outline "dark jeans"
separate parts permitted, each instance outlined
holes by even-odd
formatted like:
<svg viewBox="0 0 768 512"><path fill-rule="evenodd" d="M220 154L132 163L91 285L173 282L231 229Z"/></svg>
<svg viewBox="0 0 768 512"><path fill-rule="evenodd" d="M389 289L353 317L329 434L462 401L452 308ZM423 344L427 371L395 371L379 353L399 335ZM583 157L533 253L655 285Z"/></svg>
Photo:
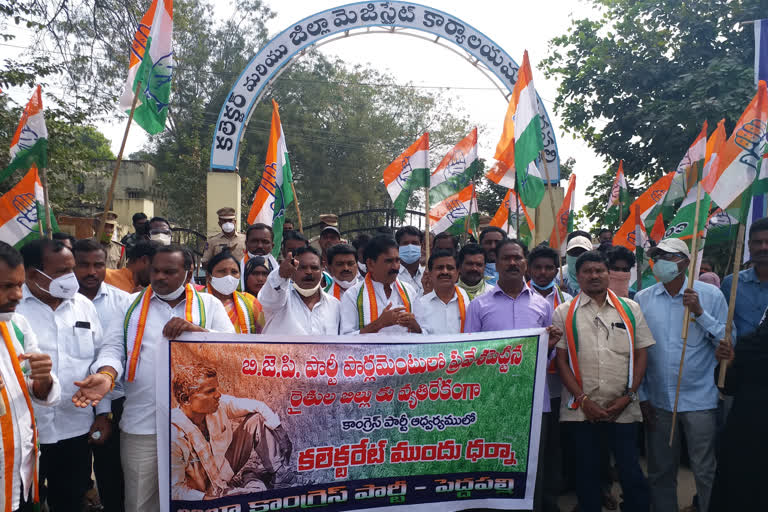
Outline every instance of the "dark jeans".
<svg viewBox="0 0 768 512"><path fill-rule="evenodd" d="M111 435L103 445L92 445L94 460L94 471L97 482L100 500L105 512L122 512L124 508L124 487L120 451L120 433L118 425L122 414L125 398L120 398L112 401L113 422Z"/></svg>
<svg viewBox="0 0 768 512"><path fill-rule="evenodd" d="M620 482L624 493L623 512L648 512L650 505L649 489L647 481L639 465L637 442L638 432L638 423L609 423L565 422L561 425L566 430L571 448L572 473L576 483L576 491L579 503L580 512L602 512L601 485L601 439L606 439L615 456Z"/></svg>
<svg viewBox="0 0 768 512"><path fill-rule="evenodd" d="M47 481L47 501L50 512L75 512L81 509L84 496L88 489L88 484L91 471L91 452L87 433L73 438L62 440L54 444L40 444L40 482Z"/></svg>

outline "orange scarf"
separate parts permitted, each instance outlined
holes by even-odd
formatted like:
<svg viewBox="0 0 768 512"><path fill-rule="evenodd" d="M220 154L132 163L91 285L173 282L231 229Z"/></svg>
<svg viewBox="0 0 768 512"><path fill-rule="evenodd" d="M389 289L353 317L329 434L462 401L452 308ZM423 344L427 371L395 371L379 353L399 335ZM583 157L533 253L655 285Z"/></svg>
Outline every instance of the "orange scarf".
<svg viewBox="0 0 768 512"><path fill-rule="evenodd" d="M459 309L460 319L460 332L464 333L465 328L466 314L466 306L463 295L462 295L461 291L458 286L455 286L455 292L456 292Z"/></svg>

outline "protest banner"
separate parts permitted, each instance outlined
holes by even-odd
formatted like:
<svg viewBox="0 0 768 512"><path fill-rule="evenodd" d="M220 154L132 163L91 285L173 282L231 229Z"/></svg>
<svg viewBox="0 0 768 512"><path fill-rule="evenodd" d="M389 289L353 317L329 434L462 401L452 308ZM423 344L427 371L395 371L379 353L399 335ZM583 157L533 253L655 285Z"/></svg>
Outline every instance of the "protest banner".
<svg viewBox="0 0 768 512"><path fill-rule="evenodd" d="M444 336L378 336L298 337L191 333L171 342L158 371L158 450L162 511L273 511L312 507L332 511L393 509L456 511L479 506L511 510L532 508L547 357L547 333L542 329Z"/></svg>

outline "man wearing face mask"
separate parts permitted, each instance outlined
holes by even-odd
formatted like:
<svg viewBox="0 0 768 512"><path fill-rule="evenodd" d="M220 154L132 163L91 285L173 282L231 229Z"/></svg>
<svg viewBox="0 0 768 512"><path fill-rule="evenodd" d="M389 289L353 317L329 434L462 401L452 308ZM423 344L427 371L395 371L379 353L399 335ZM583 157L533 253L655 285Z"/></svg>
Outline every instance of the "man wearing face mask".
<svg viewBox="0 0 768 512"><path fill-rule="evenodd" d="M615 292L618 296L633 298L634 293L629 290L632 269L636 263L635 257L633 253L625 247L621 246L614 246L606 251L605 255L608 262L609 274L609 288Z"/></svg>
<svg viewBox="0 0 768 512"><path fill-rule="evenodd" d="M125 512L157 512L160 508L159 500L156 417L156 374L168 358L168 340L177 338L184 332L208 332L235 333L234 328L222 303L212 295L197 292L190 283L194 261L189 249L173 244L158 248L150 262L150 285L144 291L130 295L131 304L123 317L117 317L110 322L105 338L109 351L121 357L125 367L123 383L126 399L120 426L122 468L125 476Z"/></svg>
<svg viewBox="0 0 768 512"><path fill-rule="evenodd" d="M269 334L316 335L336 335L339 331L339 323L340 305L338 300L323 291L321 286L322 268L320 253L312 247L300 247L294 255L289 253L277 269L272 271L258 297L264 311L266 322L263 332Z"/></svg>
<svg viewBox="0 0 768 512"><path fill-rule="evenodd" d="M221 232L208 238L201 260L202 265L206 265L209 260L215 255L226 249L239 260L244 256L246 249L246 236L236 231L236 212L234 208L230 207L224 207L217 210L218 222ZM240 268L244 268L243 264Z"/></svg>
<svg viewBox="0 0 768 512"><path fill-rule="evenodd" d="M341 334L392 333L396 334L413 333L422 333L421 328L416 319L414 310L418 311L416 290L409 284L401 282L398 278L400 271L400 261L397 242L389 235L378 235L370 240L365 249L364 256L368 272L364 280L351 287L342 297Z"/></svg>
<svg viewBox="0 0 768 512"><path fill-rule="evenodd" d="M122 244L117 242L112 239L116 228L117 220L117 213L110 211L106 215L104 226L100 241L107 254L107 267L113 269L118 269L124 267L125 263L125 248ZM94 220L94 232L98 233L100 221L103 215Z"/></svg>
<svg viewBox="0 0 768 512"><path fill-rule="evenodd" d="M362 279L364 278L367 272L367 268L364 259L364 251L371 238L369 235L363 233L363 234L358 235L352 243L352 244L356 251L357 259L357 264L359 272L359 278Z"/></svg>
<svg viewBox="0 0 768 512"><path fill-rule="evenodd" d="M425 268L420 265L421 249L424 236L422 232L417 228L413 226L404 226L397 230L395 237L397 243L399 247L400 267L398 279L402 282L408 284L415 289L418 298L424 293L422 280Z"/></svg>
<svg viewBox="0 0 768 512"><path fill-rule="evenodd" d="M354 247L348 244L338 244L330 247L327 251L327 262L332 281L325 287L324 291L330 294L340 301L345 291L358 282L357 253Z"/></svg>
<svg viewBox="0 0 768 512"><path fill-rule="evenodd" d="M121 359L109 353L103 342L102 329L96 308L90 300L78 292L79 286L74 272L75 262L72 252L59 242L50 240L34 240L21 249L25 268L25 282L22 299L16 310L27 318L33 319L32 328L44 353L52 355L53 370L61 382L63 399L54 407L34 407L41 451L40 464L40 480L49 482L47 501L51 512L79 510L90 481L91 469L91 453L88 440L94 417L91 405L98 405L100 399L113 387L119 372L122 368Z"/></svg>
<svg viewBox="0 0 768 512"><path fill-rule="evenodd" d="M578 294L580 290L580 286L576 275L575 264L578 257L585 252L592 250L593 246L588 233L581 231L574 231L568 235L568 240L566 248L566 264L563 268L563 277L565 281L561 283L562 287L570 294L574 296Z"/></svg>
<svg viewBox="0 0 768 512"><path fill-rule="evenodd" d="M496 253L495 249L498 244L507 238L506 232L499 228L491 226L482 230L479 239L479 243L485 252L485 263L484 276L486 282L491 285L495 285L499 277L499 274L496 268Z"/></svg>
<svg viewBox="0 0 768 512"><path fill-rule="evenodd" d="M485 252L479 244L470 243L464 246L458 254L458 266L459 275L458 286L467 292L471 301L482 295L494 287L484 280L485 260Z"/></svg>
<svg viewBox="0 0 768 512"><path fill-rule="evenodd" d="M657 344L648 350L648 368L641 392L645 401L641 403L647 427L648 445L648 473L654 510L678 510L676 481L680 454L680 435L675 437L673 446L668 446L679 366L683 345L681 336L684 308L688 306L692 315L689 327L678 406L677 423L685 433L698 496L699 510L709 510L709 500L714 480L716 466L715 453L716 415L718 404L718 391L712 376L717 362L715 351L724 335L728 308L724 297L716 287L697 280L690 285L687 278L690 254L687 244L680 239L666 238L648 252L654 263L653 273L660 282L637 293L635 299L639 303Z"/></svg>
<svg viewBox="0 0 768 512"><path fill-rule="evenodd" d="M149 222L149 236L150 240L158 242L161 245L170 245L172 241L172 233L170 223L165 219L161 217L153 217Z"/></svg>
<svg viewBox="0 0 768 512"><path fill-rule="evenodd" d="M0 500L4 510L31 512L38 493L38 449L35 430L35 418L34 405L51 407L60 401L61 387L52 370L51 356L40 352L36 335L25 317L15 312L17 306L22 299L22 292L25 276L22 258L18 251L4 242L0 242L0 343L0 386L7 397L8 407L2 410L2 429L4 478L7 478L4 498ZM0 400L4 407L6 401Z"/></svg>

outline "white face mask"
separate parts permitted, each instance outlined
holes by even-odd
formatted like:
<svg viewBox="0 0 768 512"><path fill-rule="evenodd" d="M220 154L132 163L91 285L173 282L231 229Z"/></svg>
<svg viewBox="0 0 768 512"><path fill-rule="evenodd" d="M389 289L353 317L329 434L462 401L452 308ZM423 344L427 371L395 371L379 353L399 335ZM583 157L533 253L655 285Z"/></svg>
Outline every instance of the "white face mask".
<svg viewBox="0 0 768 512"><path fill-rule="evenodd" d="M359 269L365 274L366 272L367 274L367 268L366 264L359 262L357 264Z"/></svg>
<svg viewBox="0 0 768 512"><path fill-rule="evenodd" d="M163 245L170 245L171 243L171 236L170 234L162 233L158 233L150 235L150 240L159 242Z"/></svg>
<svg viewBox="0 0 768 512"><path fill-rule="evenodd" d="M222 232L226 233L230 233L234 232L235 228L235 224L232 222L226 222L221 225Z"/></svg>
<svg viewBox="0 0 768 512"><path fill-rule="evenodd" d="M235 292L240 282L239 279L231 275L227 275L222 277L211 276L211 285L215 290L223 295L230 295Z"/></svg>
<svg viewBox="0 0 768 512"><path fill-rule="evenodd" d="M333 279L335 283L339 285L341 288L345 290L349 288L355 284L357 280L347 281L343 281L338 279L334 277Z"/></svg>
<svg viewBox="0 0 768 512"><path fill-rule="evenodd" d="M14 314L14 312L1 312L0 315L0 322L6 322L11 321L12 318Z"/></svg>
<svg viewBox="0 0 768 512"><path fill-rule="evenodd" d="M297 283L294 282L293 285L294 289L301 295L304 297L310 297L314 295L319 290L321 286L321 281L314 287L310 289L306 289L299 287Z"/></svg>
<svg viewBox="0 0 768 512"><path fill-rule="evenodd" d="M54 279L38 269L34 269L51 281L47 290L37 285L39 289L47 293L53 297L63 299L69 299L75 296L79 289L79 284L75 275L73 272L63 275Z"/></svg>
<svg viewBox="0 0 768 512"><path fill-rule="evenodd" d="M188 273L185 270L185 275L182 282L181 286L172 292L168 294L161 294L153 290L154 294L159 298L166 301L170 301L178 299L184 292L186 288L186 281Z"/></svg>

